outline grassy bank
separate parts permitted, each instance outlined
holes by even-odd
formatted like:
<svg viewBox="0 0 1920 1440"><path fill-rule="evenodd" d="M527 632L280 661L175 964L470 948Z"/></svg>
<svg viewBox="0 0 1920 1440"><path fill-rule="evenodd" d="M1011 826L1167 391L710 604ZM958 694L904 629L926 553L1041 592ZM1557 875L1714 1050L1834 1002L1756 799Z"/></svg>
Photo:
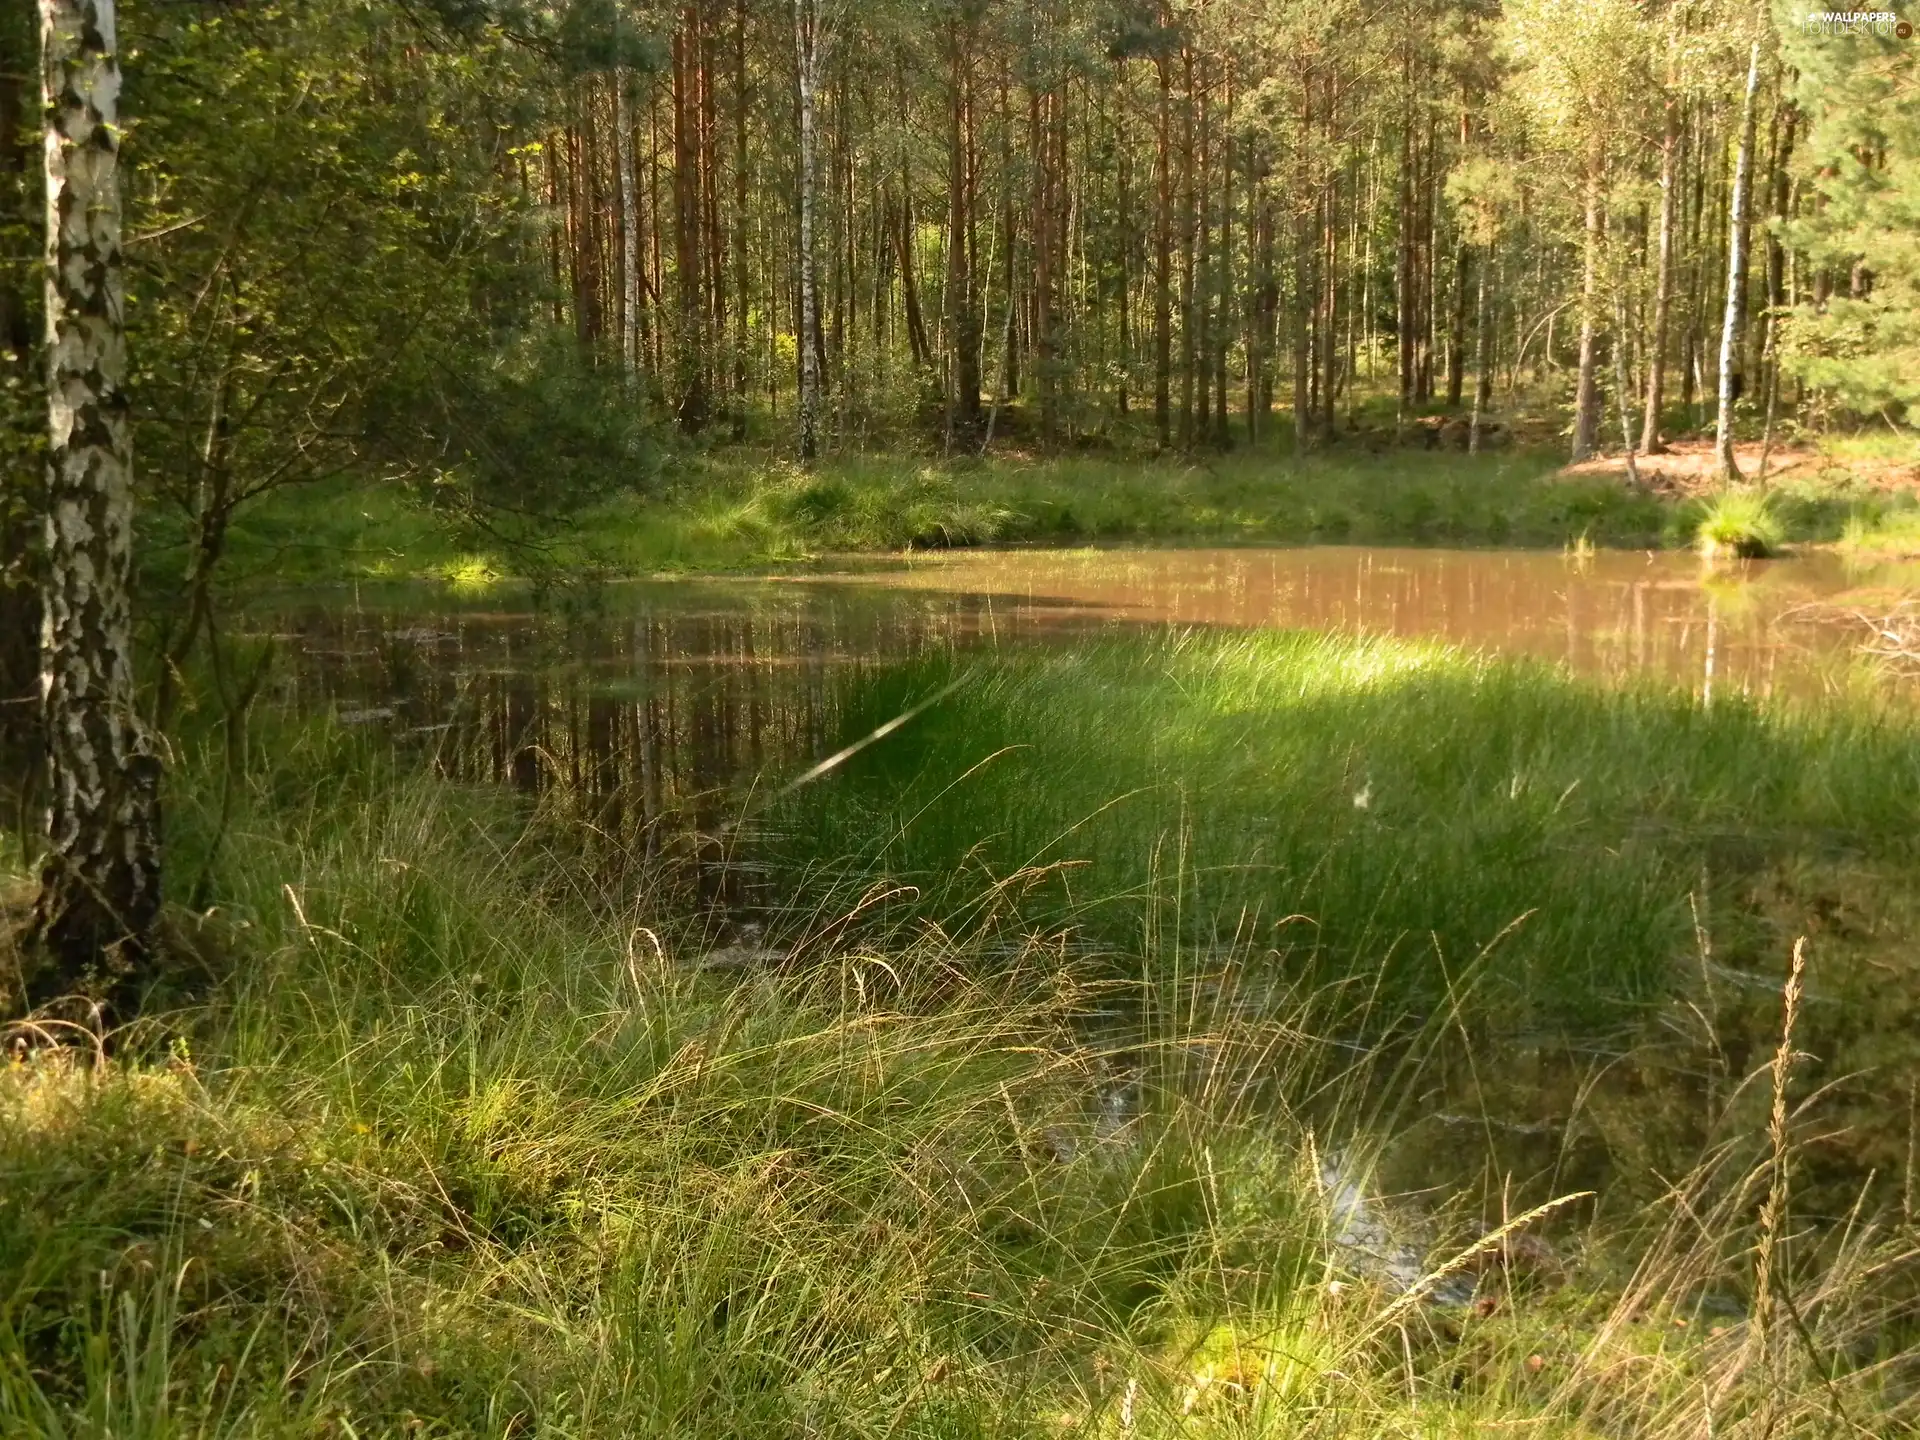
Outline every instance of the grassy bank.
<svg viewBox="0 0 1920 1440"><path fill-rule="evenodd" d="M622 575L794 565L831 553L998 543L1171 542L1249 543L1378 542L1558 546L1584 535L1596 543L1647 546L1687 542L1694 517L1604 479L1559 480L1550 459L1532 454L1479 456L1359 451L1306 459L1245 453L1196 462L1099 458L1006 459L948 464L911 458L828 458L811 472L752 451L683 460L657 493L603 502L523 551L481 534L459 538L394 492L343 488L290 492L266 501L238 524L232 549L238 570L285 579L504 575L541 567Z"/></svg>
<svg viewBox="0 0 1920 1440"><path fill-rule="evenodd" d="M435 577L472 585L496 576L583 573L626 575L795 566L829 554L978 544L1187 543L1356 543L1558 547L1579 542L1636 549L1690 545L1719 508L1712 498L1679 491L1633 491L1615 474L1561 475L1559 451L1523 449L1478 455L1351 442L1303 459L1266 448L1191 459L1091 455L942 461L907 454L827 457L806 473L776 454L746 446L682 456L643 492L599 502L557 526L532 526L502 514L491 529L447 523L395 490L339 482L276 493L240 514L232 541L232 565L240 574L295 581ZM1785 474L1768 487L1767 516L1773 543L1845 543L1865 554L1910 549L1918 512L1905 492L1858 480L1853 462L1843 453ZM147 551L156 584L173 573L185 548L170 540L166 517L153 517Z"/></svg>
<svg viewBox="0 0 1920 1440"><path fill-rule="evenodd" d="M709 970L643 871L581 894L566 824L415 776L327 731L277 736L248 772L216 870L214 913L172 922L213 988L98 1062L88 1048L15 1050L0 1083L0 1431L98 1437L381 1435L1466 1435L1517 1423L1550 1435L1746 1433L1814 1433L1836 1414L1875 1434L1912 1420L1904 1233L1868 1224L1784 1246L1791 1210L1757 1220L1758 1198L1796 1143L1734 1121L1659 1207L1575 1201L1522 1225L1499 1176L1449 1199L1365 1201L1366 1180L1427 1053L1416 1043L1387 1072L1338 1043L1311 988L1248 983L1245 952L1181 948L1172 924L1131 952L1156 983L1120 992L998 904L962 939L916 925L815 943L805 963L753 972ZM218 785L190 751L174 792L176 874L206 856ZM1790 1289L1811 1331L1804 1342L1768 1287ZM1093 1018L1120 1000L1132 1018L1121 1032Z"/></svg>

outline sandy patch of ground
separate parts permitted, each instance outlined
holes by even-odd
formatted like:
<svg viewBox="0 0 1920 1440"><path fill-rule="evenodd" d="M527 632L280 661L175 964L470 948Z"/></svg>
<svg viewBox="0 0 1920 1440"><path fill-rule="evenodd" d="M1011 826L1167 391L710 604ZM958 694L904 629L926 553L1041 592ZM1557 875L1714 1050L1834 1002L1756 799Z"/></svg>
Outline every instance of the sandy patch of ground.
<svg viewBox="0 0 1920 1440"><path fill-rule="evenodd" d="M1920 465L1874 460L1838 460L1811 449L1775 446L1767 458L1766 477L1769 483L1782 480L1805 480L1824 474L1883 489L1920 489ZM1677 495L1699 495L1716 488L1713 440L1702 438L1674 440L1663 454L1635 456L1641 483L1656 492ZM1627 473L1625 454L1613 452L1562 468L1565 476L1603 476L1625 480ZM1736 444L1735 461L1742 475L1750 481L1760 476L1761 446L1757 441Z"/></svg>

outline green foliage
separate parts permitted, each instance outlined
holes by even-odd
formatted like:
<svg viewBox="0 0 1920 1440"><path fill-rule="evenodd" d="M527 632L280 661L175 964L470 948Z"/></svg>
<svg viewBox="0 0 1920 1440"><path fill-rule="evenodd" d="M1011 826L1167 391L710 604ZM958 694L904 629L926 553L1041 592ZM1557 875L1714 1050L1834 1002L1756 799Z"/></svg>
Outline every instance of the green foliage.
<svg viewBox="0 0 1920 1440"><path fill-rule="evenodd" d="M643 406L612 371L548 332L546 280L535 260L536 214L518 175L540 156L536 135L552 95L542 50L487 13L436 19L405 7L326 0L295 6L140 8L127 25L130 348L146 511L144 563L157 578L202 584L225 549L234 521L263 496L317 484L406 483L453 523L450 543L471 548L478 533L511 550L592 501L641 489L655 467Z"/></svg>
<svg viewBox="0 0 1920 1440"><path fill-rule="evenodd" d="M1163 978L1132 991L1097 983L1047 942L1006 929L975 945L917 926L818 951L807 964L736 976L701 968L707 942L650 901L646 873L610 908L575 899L562 833L494 798L395 769L391 757L319 727L266 734L243 780L211 916L180 924L219 984L205 1008L168 1015L171 1043L126 1036L116 1059L45 1047L0 1069L0 1430L95 1440L415 1434L454 1436L1127 1435L1164 1439L1465 1433L1522 1426L1552 1436L1635 1433L1671 1439L1744 1425L1815 1434L1836 1404L1872 1433L1900 1433L1915 1413L1899 1307L1910 1255L1863 1221L1836 1247L1796 1233L1795 1296L1818 1326L1819 1350L1742 1325L1722 1344L1701 1299L1745 1284L1770 1156L1753 1125L1731 1123L1712 1165L1662 1176L1659 1208L1560 1229L1564 1289L1484 1267L1480 1309L1399 1299L1362 1244L1340 1243L1395 1100L1308 994L1263 970L1254 947L1214 955L1150 939L1134 953ZM1437 1267L1473 1238L1460 1216L1371 1203L1363 1222ZM175 841L199 844L219 807L216 753L183 736ZM1397 657L1357 650L1339 671L1355 683ZM1315 1129L1294 1102L1310 1095L1341 1120ZM1501 1178L1483 1199L1497 1218L1514 1193Z"/></svg>
<svg viewBox="0 0 1920 1440"><path fill-rule="evenodd" d="M637 496L649 489L660 467L652 430L641 398L617 367L593 364L570 335L548 332L491 354L457 354L416 384L414 377L378 397L379 409L368 418L372 435L412 460L407 469L420 476L417 492L433 507L485 526L520 520L563 520L615 495Z"/></svg>
<svg viewBox="0 0 1920 1440"><path fill-rule="evenodd" d="M1781 22L1782 54L1796 76L1794 97L1807 126L1794 160L1815 202L1784 228L1787 242L1805 252L1832 292L1798 307L1783 330L1786 362L1791 371L1850 413L1913 417L1920 400L1920 50L1910 41L1865 32L1839 38L1804 31L1797 12Z"/></svg>

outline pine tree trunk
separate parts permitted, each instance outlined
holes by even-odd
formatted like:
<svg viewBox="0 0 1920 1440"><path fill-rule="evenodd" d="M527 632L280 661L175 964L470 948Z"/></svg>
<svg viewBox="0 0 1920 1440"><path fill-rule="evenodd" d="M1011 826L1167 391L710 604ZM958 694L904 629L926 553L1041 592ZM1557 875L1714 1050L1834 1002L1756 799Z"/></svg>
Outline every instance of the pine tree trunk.
<svg viewBox="0 0 1920 1440"><path fill-rule="evenodd" d="M1759 71L1760 46L1757 41L1752 44L1744 98L1741 136L1736 161L1733 190L1729 205L1727 295L1720 350L1716 444L1716 470L1722 482L1738 480L1739 474L1734 455L1733 416L1739 337L1743 319L1747 237L1746 208L1756 121L1755 104Z"/></svg>
<svg viewBox="0 0 1920 1440"><path fill-rule="evenodd" d="M1216 247L1218 318L1213 334L1212 362L1214 371L1214 443L1223 450L1231 444L1228 390L1228 349L1233 326L1233 303L1236 292L1234 266L1234 184L1235 147L1233 142L1234 74L1230 63L1225 78L1226 108L1219 181L1220 211Z"/></svg>
<svg viewBox="0 0 1920 1440"><path fill-rule="evenodd" d="M913 263L914 249L914 227L911 197L910 177L902 167L903 199L899 228L897 232L903 297L912 361L917 368L931 364L932 350L928 337Z"/></svg>
<svg viewBox="0 0 1920 1440"><path fill-rule="evenodd" d="M1171 76L1165 55L1156 57L1158 92L1156 155L1157 206L1155 248L1155 410L1157 441L1164 451L1172 442L1170 393L1171 345L1172 197L1171 170Z"/></svg>
<svg viewBox="0 0 1920 1440"><path fill-rule="evenodd" d="M745 438L747 427L747 384L749 263L748 258L748 76L746 58L746 0L737 0L734 35L734 193L733 198L734 328L731 364L732 437L737 441Z"/></svg>
<svg viewBox="0 0 1920 1440"><path fill-rule="evenodd" d="M698 47L698 119L700 191L700 227L704 243L703 268L708 303L702 326L703 351L701 365L709 391L727 392L728 368L723 359L728 332L726 327L728 270L725 251L725 232L721 223L718 114L715 53L717 46L717 27L709 25L704 8L699 12Z"/></svg>
<svg viewBox="0 0 1920 1440"><path fill-rule="evenodd" d="M1416 313L1412 296L1414 265L1412 98L1411 61L1403 52L1401 147L1399 177L1396 277L1396 329L1399 388L1398 421L1404 426L1410 418L1414 395L1414 326Z"/></svg>
<svg viewBox="0 0 1920 1440"><path fill-rule="evenodd" d="M1649 455L1665 450L1660 438L1660 414L1664 399L1665 363L1672 294L1673 247L1676 206L1676 159L1679 146L1679 101L1672 96L1666 101L1661 170L1661 199L1654 313L1648 359L1646 394L1639 448Z"/></svg>
<svg viewBox="0 0 1920 1440"><path fill-rule="evenodd" d="M967 451L977 447L981 432L980 325L975 299L969 145L971 89L966 38L958 22L950 26L949 165L949 258L947 279L948 331L952 382L950 428L951 440Z"/></svg>
<svg viewBox="0 0 1920 1440"><path fill-rule="evenodd" d="M814 117L818 59L817 0L794 0L794 12L798 82L799 175L798 180L799 206L798 229L800 307L797 350L799 355L798 446L801 462L811 462L817 454L820 395L820 379L817 341L818 309L814 270L815 152Z"/></svg>
<svg viewBox="0 0 1920 1440"><path fill-rule="evenodd" d="M1292 400L1293 448L1296 456L1304 455L1311 444L1314 413L1310 391L1311 363L1310 318L1314 288L1312 277L1312 212L1297 198L1294 225L1294 279L1291 312L1293 367L1293 396ZM1299 162L1300 177L1297 196L1304 197L1308 192L1307 164L1303 154Z"/></svg>
<svg viewBox="0 0 1920 1440"><path fill-rule="evenodd" d="M1478 454L1480 443L1482 410L1490 393L1488 370L1487 275L1491 257L1484 247L1477 268L1477 287L1475 305L1475 388L1472 401L1468 437L1468 454Z"/></svg>
<svg viewBox="0 0 1920 1440"><path fill-rule="evenodd" d="M46 303L50 432L48 450L41 681L47 745L48 843L29 939L50 965L28 990L27 1000L82 991L120 1008L131 1004L148 967L160 902L159 761L135 709L129 588L132 529L132 464L126 396L118 177L118 72L113 0L40 0L47 137Z"/></svg>
<svg viewBox="0 0 1920 1440"><path fill-rule="evenodd" d="M1205 63L1201 66L1196 155L1197 175L1194 191L1196 232L1195 253L1195 342L1197 357L1195 387L1197 411L1191 442L1195 444L1207 437L1211 427L1212 359L1212 311L1214 284L1213 229L1211 211L1211 131Z"/></svg>
<svg viewBox="0 0 1920 1440"><path fill-rule="evenodd" d="M1323 185L1321 233L1319 237L1320 294L1318 303L1321 365L1319 435L1323 440L1332 438L1335 433L1337 395L1340 382L1337 309L1339 268L1338 238L1339 174L1334 171L1329 173ZM1337 92L1330 86L1322 117L1329 132L1337 109Z"/></svg>
<svg viewBox="0 0 1920 1440"><path fill-rule="evenodd" d="M1696 411L1701 348L1703 344L1701 321L1703 290L1703 264L1701 250L1701 232L1704 207L1704 178L1707 141L1706 127L1696 111L1696 120L1689 132L1690 145L1683 159L1691 164L1692 178L1686 208L1687 256L1686 323L1682 358L1682 403L1696 429L1700 421Z"/></svg>
<svg viewBox="0 0 1920 1440"><path fill-rule="evenodd" d="M627 75L623 68L613 71L615 141L621 240L621 350L624 367L630 380L637 379L640 361L638 338L640 309L639 250L634 185L634 164L630 119L627 102Z"/></svg>
<svg viewBox="0 0 1920 1440"><path fill-rule="evenodd" d="M1571 458L1575 464L1592 456L1598 436L1599 402L1597 371L1597 312L1602 229L1601 172L1603 157L1597 141L1589 153L1586 187L1579 357Z"/></svg>
<svg viewBox="0 0 1920 1440"><path fill-rule="evenodd" d="M1431 400L1433 392L1433 366L1436 337L1436 296L1435 175L1437 152L1437 124L1430 116L1418 171L1418 274L1416 288L1418 310L1414 396L1417 404L1424 405Z"/></svg>
<svg viewBox="0 0 1920 1440"><path fill-rule="evenodd" d="M1770 183L1770 207L1775 224L1769 231L1766 290L1769 312L1766 317L1764 342L1762 349L1767 399L1770 416L1777 401L1780 312L1792 301L1787 292L1786 249L1779 241L1784 227L1791 217L1791 165L1796 137L1798 110L1790 101L1784 105L1785 113L1784 135Z"/></svg>
<svg viewBox="0 0 1920 1440"><path fill-rule="evenodd" d="M1447 368L1447 406L1456 410L1464 397L1467 300L1470 288L1471 250L1463 239L1456 243L1452 304L1449 326Z"/></svg>
<svg viewBox="0 0 1920 1440"><path fill-rule="evenodd" d="M677 337L678 423L686 433L697 433L706 426L710 401L707 379L706 323L708 307L704 274L701 167L699 18L696 6L686 6L673 40L672 60L676 300L679 329Z"/></svg>
<svg viewBox="0 0 1920 1440"><path fill-rule="evenodd" d="M1184 103L1182 109L1181 166L1181 235L1182 269L1180 303L1181 329L1181 402L1179 442L1183 449L1190 449L1194 442L1194 407L1196 380L1197 219L1196 214L1197 177L1196 168L1196 102L1191 45L1183 48Z"/></svg>

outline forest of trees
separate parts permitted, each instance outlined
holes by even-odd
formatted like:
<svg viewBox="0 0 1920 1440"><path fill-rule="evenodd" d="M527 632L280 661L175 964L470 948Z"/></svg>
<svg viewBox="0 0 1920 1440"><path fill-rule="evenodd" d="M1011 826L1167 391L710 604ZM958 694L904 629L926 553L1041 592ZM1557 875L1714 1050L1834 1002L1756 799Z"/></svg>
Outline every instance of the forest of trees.
<svg viewBox="0 0 1920 1440"><path fill-rule="evenodd" d="M829 448L910 435L953 452L1011 433L1041 445L1119 436L1182 449L1235 444L1291 412L1293 443L1307 449L1350 426L1363 397L1398 394L1400 417L1543 385L1568 398L1571 454L1714 424L1723 383L1739 418L1901 418L1919 394L1915 46L1889 33L1809 33L1800 14L1741 4L1451 0L1304 7L1275 0L709 0L677 6L598 0L317 0L289 5L206 3L122 7L135 404L149 476L215 516L253 491L352 466L520 489L534 435L558 457L542 471L591 484L603 456L635 453L635 416L720 441L749 434ZM15 216L0 314L21 389L30 389L36 259L32 34L16 21L0 104Z"/></svg>
<svg viewBox="0 0 1920 1440"><path fill-rule="evenodd" d="M1734 427L1906 426L1920 397L1920 46L1886 25L1810 25L1802 13L1722 0L1430 0L1307 7L1284 0L565 0L135 0L117 8L128 376L139 525L162 518L188 598L157 638L167 677L212 625L210 587L236 512L270 491L339 476L396 485L472 519L566 514L597 494L649 484L663 450L747 440L792 454L893 447L955 455L1002 443L1196 452L1262 441L1301 451L1452 407L1477 417L1524 401L1561 419L1572 458L1718 427L1725 475ZM29 6L0 14L0 601L1 724L23 715L38 666L31 611L45 424L41 35Z"/></svg>
<svg viewBox="0 0 1920 1440"><path fill-rule="evenodd" d="M827 437L863 436L910 400L953 448L979 444L1006 400L1025 400L1043 442L1100 432L1138 411L1161 446L1224 445L1258 435L1278 401L1298 417L1297 445L1334 433L1363 390L1398 388L1401 412L1572 369L1574 457L1600 443L1604 398L1649 450L1667 425L1710 421L1723 379L1736 402L1875 411L1913 397L1910 367L1859 362L1890 347L1913 304L1912 273L1885 273L1897 222L1887 169L1913 121L1911 52L1892 37L1808 35L1750 5L1569 3L1355 5L1086 3L772 6L739 0L601 18L636 38L578 69L512 177L543 214L556 312L589 351L622 358L688 431L779 411L803 330L821 380Z"/></svg>

